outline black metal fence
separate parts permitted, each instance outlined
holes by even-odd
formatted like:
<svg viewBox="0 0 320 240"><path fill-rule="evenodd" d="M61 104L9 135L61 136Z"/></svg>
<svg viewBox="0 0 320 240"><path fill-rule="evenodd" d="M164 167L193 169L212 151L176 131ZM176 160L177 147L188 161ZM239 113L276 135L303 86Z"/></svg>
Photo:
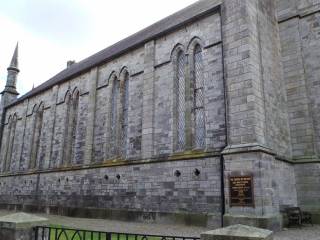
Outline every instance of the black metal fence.
<svg viewBox="0 0 320 240"><path fill-rule="evenodd" d="M49 227L39 226L34 228L35 240L200 240L200 237L193 237L173 236L157 235L139 234L127 233L105 232L87 230L73 229L58 227Z"/></svg>

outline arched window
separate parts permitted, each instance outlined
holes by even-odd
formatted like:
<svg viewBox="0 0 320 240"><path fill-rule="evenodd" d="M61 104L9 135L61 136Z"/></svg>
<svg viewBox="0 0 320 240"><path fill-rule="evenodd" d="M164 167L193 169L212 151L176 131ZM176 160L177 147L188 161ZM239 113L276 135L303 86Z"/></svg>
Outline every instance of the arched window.
<svg viewBox="0 0 320 240"><path fill-rule="evenodd" d="M66 107L65 132L66 136L65 141L65 146L62 147L64 148L63 155L63 164L67 165L71 164L75 156L76 131L78 123L78 118L79 96L79 92L75 91L72 96L68 94L65 101L67 105Z"/></svg>
<svg viewBox="0 0 320 240"><path fill-rule="evenodd" d="M200 46L196 45L194 49L193 58L194 62L193 70L194 68L193 85L193 106L192 113L193 111L194 133L194 137L193 142L194 148L205 148L205 121L204 98L204 83L203 64L202 51Z"/></svg>
<svg viewBox="0 0 320 240"><path fill-rule="evenodd" d="M43 105L40 105L36 112L34 114L34 120L33 127L31 151L30 166L28 166L32 169L37 167L37 160L39 152L40 144L40 140L42 131L43 119Z"/></svg>
<svg viewBox="0 0 320 240"><path fill-rule="evenodd" d="M8 127L8 133L6 151L4 164L3 171L5 172L10 171L11 163L13 148L14 141L15 137L15 133L17 120L17 116L15 114L11 119L11 117L9 118Z"/></svg>
<svg viewBox="0 0 320 240"><path fill-rule="evenodd" d="M70 129L71 133L70 132L71 138L71 143L70 141L71 150L70 157L70 161L74 160L75 156L76 142L76 132L78 123L78 119L79 101L79 91L76 91L74 94L72 104L72 117L71 115L72 120Z"/></svg>
<svg viewBox="0 0 320 240"><path fill-rule="evenodd" d="M122 95L122 110L121 129L121 137L120 141L121 145L121 152L123 157L126 157L128 144L127 145L128 129L128 120L129 100L129 74L125 72L125 76L123 80Z"/></svg>
<svg viewBox="0 0 320 240"><path fill-rule="evenodd" d="M72 99L71 95L68 91L67 94L65 98L66 109L65 116L65 124L64 122L65 127L64 134L65 134L64 139L64 143L62 147L63 149L62 161L61 161L63 165L66 164L68 164L70 161L70 138L69 134L70 130L71 113L71 109Z"/></svg>
<svg viewBox="0 0 320 240"><path fill-rule="evenodd" d="M118 154L118 143L117 139L118 117L118 110L119 90L119 80L116 78L114 78L112 90L111 104L110 119L110 151L111 157L117 156Z"/></svg>
<svg viewBox="0 0 320 240"><path fill-rule="evenodd" d="M176 150L179 151L183 151L185 147L186 140L185 131L186 122L185 121L185 113L186 109L185 96L185 89L186 85L185 80L185 55L183 51L179 51L176 61L175 83L176 105Z"/></svg>

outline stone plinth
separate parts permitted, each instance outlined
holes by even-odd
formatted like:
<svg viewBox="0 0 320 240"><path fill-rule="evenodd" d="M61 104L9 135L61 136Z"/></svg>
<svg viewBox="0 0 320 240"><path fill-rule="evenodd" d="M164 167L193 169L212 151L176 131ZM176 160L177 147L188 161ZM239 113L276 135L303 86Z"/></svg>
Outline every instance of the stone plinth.
<svg viewBox="0 0 320 240"><path fill-rule="evenodd" d="M206 232L201 234L201 240L272 240L273 238L273 232L268 230L253 227L239 224L231 226L228 227L215 230Z"/></svg>
<svg viewBox="0 0 320 240"><path fill-rule="evenodd" d="M38 226L44 225L48 220L45 218L40 217L20 212L21 213L16 213L0 217L0 239L11 240L33 240L34 238L33 227Z"/></svg>

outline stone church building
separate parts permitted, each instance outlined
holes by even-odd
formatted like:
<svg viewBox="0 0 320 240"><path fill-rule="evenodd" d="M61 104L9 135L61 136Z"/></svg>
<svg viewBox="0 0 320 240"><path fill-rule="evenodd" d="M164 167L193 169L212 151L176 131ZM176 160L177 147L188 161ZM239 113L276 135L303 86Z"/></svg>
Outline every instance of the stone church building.
<svg viewBox="0 0 320 240"><path fill-rule="evenodd" d="M47 81L20 97L16 85L19 71L17 47L8 70L8 78L1 97L0 208L79 216L143 221L176 222L214 227L239 222L277 230L282 226L282 212L288 206L298 206L313 213L316 220L320 215L320 0L202 0L111 46L77 63L69 62L68 67Z"/></svg>

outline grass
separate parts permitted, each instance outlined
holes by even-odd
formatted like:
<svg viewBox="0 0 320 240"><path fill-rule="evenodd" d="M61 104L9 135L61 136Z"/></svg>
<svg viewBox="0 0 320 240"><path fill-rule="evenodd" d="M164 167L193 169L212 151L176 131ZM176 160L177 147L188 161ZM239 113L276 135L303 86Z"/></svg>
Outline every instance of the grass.
<svg viewBox="0 0 320 240"><path fill-rule="evenodd" d="M50 239L48 240L109 240L109 238L108 233L106 233L82 230L77 230L69 229L66 227L58 225L50 225ZM111 236L111 240L163 240L162 237L147 236L146 238L142 235L130 235L118 233L112 233ZM41 237L41 233L40 231L40 235Z"/></svg>

